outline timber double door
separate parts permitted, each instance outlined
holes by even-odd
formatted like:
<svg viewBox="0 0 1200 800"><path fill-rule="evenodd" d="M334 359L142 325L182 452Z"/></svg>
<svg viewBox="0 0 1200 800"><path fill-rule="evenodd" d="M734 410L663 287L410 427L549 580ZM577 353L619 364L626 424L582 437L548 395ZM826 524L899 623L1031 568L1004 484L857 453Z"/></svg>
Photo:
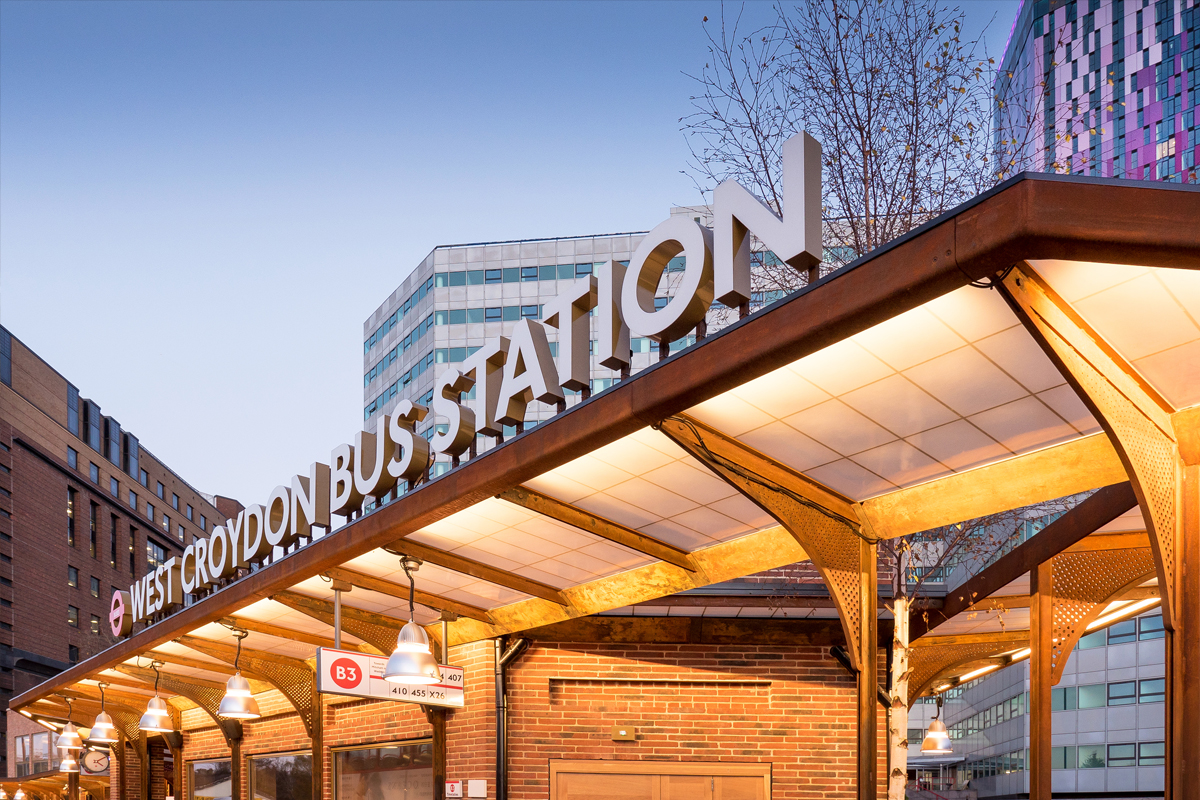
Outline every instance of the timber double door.
<svg viewBox="0 0 1200 800"><path fill-rule="evenodd" d="M771 765L766 763L697 762L660 762L593 760L550 760L550 800L769 800Z"/></svg>

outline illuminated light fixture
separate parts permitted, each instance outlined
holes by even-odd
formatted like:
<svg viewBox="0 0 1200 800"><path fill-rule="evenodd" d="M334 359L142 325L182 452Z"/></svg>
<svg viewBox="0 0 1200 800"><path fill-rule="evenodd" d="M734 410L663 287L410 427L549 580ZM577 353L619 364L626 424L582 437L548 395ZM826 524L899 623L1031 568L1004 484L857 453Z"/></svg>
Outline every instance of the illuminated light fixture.
<svg viewBox="0 0 1200 800"><path fill-rule="evenodd" d="M14 794L12 800L26 800L26 795L20 783L17 790Z"/></svg>
<svg viewBox="0 0 1200 800"><path fill-rule="evenodd" d="M1010 657L1012 663L1030 657L1031 653L1031 648L1025 648L1012 653Z"/></svg>
<svg viewBox="0 0 1200 800"><path fill-rule="evenodd" d="M395 649L388 660L383 677L387 681L400 684L429 685L441 682L440 670L431 652L428 636L425 630L415 622L415 581L413 574L423 562L410 556L403 556L401 564L410 582L410 594L409 601L410 619L400 631Z"/></svg>
<svg viewBox="0 0 1200 800"><path fill-rule="evenodd" d="M66 751L64 754L60 763L60 772L70 774L76 774L80 772L80 768L73 751Z"/></svg>
<svg viewBox="0 0 1200 800"><path fill-rule="evenodd" d="M937 712L934 718L930 723L928 730L922 742L921 750L923 755L945 755L953 752L947 729L944 723L939 718L943 703L942 697L937 696Z"/></svg>
<svg viewBox="0 0 1200 800"><path fill-rule="evenodd" d="M235 674L228 680L225 694L218 708L218 716L227 719L256 719L260 717L261 713L257 702L253 696L248 681L240 672L240 653L243 639L249 634L245 629L233 628L233 634L237 640L237 650L235 658Z"/></svg>
<svg viewBox="0 0 1200 800"><path fill-rule="evenodd" d="M999 669L999 665L989 665L977 669L960 676L958 680L960 683L964 683L989 672Z"/></svg>
<svg viewBox="0 0 1200 800"><path fill-rule="evenodd" d="M57 733L58 729L55 725L45 720L41 719L35 719L36 722L51 731Z"/></svg>
<svg viewBox="0 0 1200 800"><path fill-rule="evenodd" d="M139 730L150 733L165 733L174 732L167 703L158 694L158 686L160 675L159 669L162 663L155 661L152 665L156 675L154 689L156 695L149 700L146 711L139 721Z"/></svg>
<svg viewBox="0 0 1200 800"><path fill-rule="evenodd" d="M108 684L101 681L98 685L101 696L101 710L95 719L88 736L88 740L93 743L110 744L118 741L117 731L111 717L106 711L104 691Z"/></svg>
<svg viewBox="0 0 1200 800"><path fill-rule="evenodd" d="M1090 631L1107 626L1126 617L1139 613L1159 603L1161 598L1155 597L1136 601L1098 618L1086 626L1085 630Z"/></svg>
<svg viewBox="0 0 1200 800"><path fill-rule="evenodd" d="M0 800L9 800L9 797L3 786L0 786Z"/></svg>
<svg viewBox="0 0 1200 800"><path fill-rule="evenodd" d="M28 718L32 719L33 717L32 713L25 709L20 709L19 712L20 713Z"/></svg>

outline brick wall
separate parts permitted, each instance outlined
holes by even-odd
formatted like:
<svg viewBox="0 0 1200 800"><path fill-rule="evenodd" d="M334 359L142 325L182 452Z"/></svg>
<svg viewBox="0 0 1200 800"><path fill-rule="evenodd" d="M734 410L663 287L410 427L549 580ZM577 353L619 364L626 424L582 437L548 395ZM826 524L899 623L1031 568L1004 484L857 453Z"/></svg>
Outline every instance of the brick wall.
<svg viewBox="0 0 1200 800"><path fill-rule="evenodd" d="M774 798L853 797L855 790L855 682L828 654L827 648L712 644L587 644L536 642L508 668L510 796L515 800L547 797L549 759L620 759L644 761L743 761L772 763ZM490 796L495 797L494 651L491 641L451 648L451 661L466 670L466 707L447 714L447 778L487 780ZM325 695L320 706L325 735L323 799L332 800L334 791L333 749L430 738L434 732L420 706ZM276 695L260 696L264 717L244 724L242 797L248 797L249 757L312 748L299 716ZM202 711L184 712L184 761L230 758L230 750L220 732ZM612 742L611 728L619 724L637 728L636 742ZM880 777L883 781L883 717L880 721Z"/></svg>

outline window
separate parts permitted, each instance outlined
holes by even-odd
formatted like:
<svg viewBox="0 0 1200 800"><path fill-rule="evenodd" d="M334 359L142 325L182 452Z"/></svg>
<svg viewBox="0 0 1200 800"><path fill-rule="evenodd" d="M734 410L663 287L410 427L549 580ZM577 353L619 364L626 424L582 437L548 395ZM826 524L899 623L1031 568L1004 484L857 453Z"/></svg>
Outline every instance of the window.
<svg viewBox="0 0 1200 800"><path fill-rule="evenodd" d="M186 507L186 517L189 521L193 521L194 517L194 511L192 506L189 503Z"/></svg>
<svg viewBox="0 0 1200 800"><path fill-rule="evenodd" d="M1080 650L1092 649L1106 646L1107 642L1107 631L1101 630L1081 637L1077 646Z"/></svg>
<svg viewBox="0 0 1200 800"><path fill-rule="evenodd" d="M502 321L503 317L503 309L498 307L485 308L485 321Z"/></svg>
<svg viewBox="0 0 1200 800"><path fill-rule="evenodd" d="M1139 683L1138 703L1143 703L1164 702L1165 698L1165 678L1142 680Z"/></svg>
<svg viewBox="0 0 1200 800"><path fill-rule="evenodd" d="M1051 769L1075 769L1077 766L1077 754L1075 746L1051 747Z"/></svg>
<svg viewBox="0 0 1200 800"><path fill-rule="evenodd" d="M79 401L79 393L77 388L68 383L67 392L68 420L68 429L70 433L78 438L80 436Z"/></svg>
<svg viewBox="0 0 1200 800"><path fill-rule="evenodd" d="M1137 619L1129 619L1114 624L1107 629L1108 634L1107 643L1110 645L1120 644L1135 641L1137 637Z"/></svg>
<svg viewBox="0 0 1200 800"><path fill-rule="evenodd" d="M1144 742L1139 744L1138 761L1138 766L1163 766L1165 763L1165 742Z"/></svg>
<svg viewBox="0 0 1200 800"><path fill-rule="evenodd" d="M96 615L90 615L90 628L92 633L97 635L101 632L100 623L100 617Z"/></svg>
<svg viewBox="0 0 1200 800"><path fill-rule="evenodd" d="M69 446L67 449L67 461L69 466L73 469L78 469L78 452Z"/></svg>
<svg viewBox="0 0 1200 800"><path fill-rule="evenodd" d="M90 592L92 597L99 598L100 594L100 581L93 575L90 579Z"/></svg>
<svg viewBox="0 0 1200 800"><path fill-rule="evenodd" d="M44 733L36 733L32 735L32 773L47 772L50 768L51 734L48 732Z"/></svg>
<svg viewBox="0 0 1200 800"><path fill-rule="evenodd" d="M79 626L79 610L77 607L68 605L67 621L70 626L78 628Z"/></svg>
<svg viewBox="0 0 1200 800"><path fill-rule="evenodd" d="M72 588L78 588L78 572L77 568L69 566L68 569L68 586Z"/></svg>
<svg viewBox="0 0 1200 800"><path fill-rule="evenodd" d="M122 440L120 427L118 422L110 417L104 418L105 440L104 444L105 448L104 456L114 465L119 467L121 464L121 444Z"/></svg>
<svg viewBox="0 0 1200 800"><path fill-rule="evenodd" d="M98 507L96 503L90 503L89 536L90 556L95 558L97 553Z"/></svg>
<svg viewBox="0 0 1200 800"><path fill-rule="evenodd" d="M178 511L179 509L179 495L172 493L172 504L174 509Z"/></svg>
<svg viewBox="0 0 1200 800"><path fill-rule="evenodd" d="M119 497L119 483L116 477L110 477L110 492L113 497Z"/></svg>
<svg viewBox="0 0 1200 800"><path fill-rule="evenodd" d="M148 487L148 473L143 469L139 469L139 481L143 486Z"/></svg>
<svg viewBox="0 0 1200 800"><path fill-rule="evenodd" d="M1126 743L1122 744L1112 744L1108 745L1108 762L1107 766L1111 768L1135 766L1135 757L1136 745L1132 743Z"/></svg>
<svg viewBox="0 0 1200 800"><path fill-rule="evenodd" d="M128 551L129 565L129 570L132 577L137 578L136 561L136 554L137 550L136 546L137 530L135 526L130 526L130 535Z"/></svg>
<svg viewBox="0 0 1200 800"><path fill-rule="evenodd" d="M96 464L88 462L90 466L89 473L90 479L95 483L99 484L100 476L99 469Z"/></svg>
<svg viewBox="0 0 1200 800"><path fill-rule="evenodd" d="M161 482L157 482L156 489L157 496L161 499L165 499L164 497L165 487Z"/></svg>
<svg viewBox="0 0 1200 800"><path fill-rule="evenodd" d="M117 539L119 523L119 519L116 514L112 514L110 522L110 550L109 559L110 565L113 569L117 569Z"/></svg>
<svg viewBox="0 0 1200 800"><path fill-rule="evenodd" d="M386 797L419 797L427 794L433 779L433 748L430 740L356 749L334 750L333 755L335 774L334 779L338 797L348 798L381 796ZM919 742L922 731L917 731Z"/></svg>
<svg viewBox="0 0 1200 800"><path fill-rule="evenodd" d="M74 645L68 645L68 655L69 663L74 664L78 662L79 658L79 654L78 647Z"/></svg>
<svg viewBox="0 0 1200 800"><path fill-rule="evenodd" d="M539 273L537 266L521 267L521 281L538 281Z"/></svg>
<svg viewBox="0 0 1200 800"><path fill-rule="evenodd" d="M146 509L146 515L152 523L155 519L155 513L154 506L147 502Z"/></svg>
<svg viewBox="0 0 1200 800"><path fill-rule="evenodd" d="M170 518L164 513L161 518L161 524L164 532L168 534L170 533Z"/></svg>
<svg viewBox="0 0 1200 800"><path fill-rule="evenodd" d="M15 776L20 777L30 774L31 768L31 736L29 735L15 737L14 742L14 754L16 763Z"/></svg>
<svg viewBox="0 0 1200 800"><path fill-rule="evenodd" d="M501 269L485 269L485 283L491 284L492 283L501 283L503 279L503 274Z"/></svg>
<svg viewBox="0 0 1200 800"><path fill-rule="evenodd" d="M67 530L68 546L75 547L75 516L74 512L76 492L73 488L68 487L67 492Z"/></svg>
<svg viewBox="0 0 1200 800"><path fill-rule="evenodd" d="M149 569L153 570L165 563L167 559L167 549L153 540L147 539L147 560Z"/></svg>
<svg viewBox="0 0 1200 800"><path fill-rule="evenodd" d="M540 316L540 306L536 305L526 305L521 307L521 318L536 319Z"/></svg>
<svg viewBox="0 0 1200 800"><path fill-rule="evenodd" d="M1076 687L1063 687L1061 688L1053 688L1051 692L1051 707L1052 711L1075 710L1077 702Z"/></svg>
<svg viewBox="0 0 1200 800"><path fill-rule="evenodd" d="M249 762L250 794L251 800L313 800L312 786L311 753L297 753L295 754L250 757Z"/></svg>
<svg viewBox="0 0 1200 800"><path fill-rule="evenodd" d="M207 523L205 515L200 515L200 521L199 526L202 531L207 531Z"/></svg>
<svg viewBox="0 0 1200 800"><path fill-rule="evenodd" d="M1136 681L1127 681L1108 684L1108 706L1117 706L1137 703Z"/></svg>
<svg viewBox="0 0 1200 800"><path fill-rule="evenodd" d="M138 477L140 470L140 451L138 438L127 432L123 434L124 451L123 460L124 458L123 468L126 473L132 477Z"/></svg>
<svg viewBox="0 0 1200 800"><path fill-rule="evenodd" d="M1105 768L1105 745L1080 745L1078 748L1078 763L1080 769Z"/></svg>
<svg viewBox="0 0 1200 800"><path fill-rule="evenodd" d="M1159 639L1164 637L1164 632L1162 619L1162 615L1156 615L1138 619L1139 630L1138 639L1142 640Z"/></svg>
<svg viewBox="0 0 1200 800"><path fill-rule="evenodd" d="M91 400L82 400L84 414L83 425L86 443L97 453L101 452L102 444L101 428L102 424L102 417L99 406Z"/></svg>
<svg viewBox="0 0 1200 800"><path fill-rule="evenodd" d="M130 490L128 500L130 507L136 510L138 502L137 496L134 491Z"/></svg>
<svg viewBox="0 0 1200 800"><path fill-rule="evenodd" d="M179 523L177 530L177 538L181 541L185 541L185 529L183 525Z"/></svg>
<svg viewBox="0 0 1200 800"><path fill-rule="evenodd" d="M1078 687L1078 708L1082 709L1102 707L1107 705L1106 684L1096 684Z"/></svg>
<svg viewBox="0 0 1200 800"><path fill-rule="evenodd" d="M192 762L188 765L191 778L188 782L188 800L229 800L231 773L231 762L227 760L221 761L198 761Z"/></svg>

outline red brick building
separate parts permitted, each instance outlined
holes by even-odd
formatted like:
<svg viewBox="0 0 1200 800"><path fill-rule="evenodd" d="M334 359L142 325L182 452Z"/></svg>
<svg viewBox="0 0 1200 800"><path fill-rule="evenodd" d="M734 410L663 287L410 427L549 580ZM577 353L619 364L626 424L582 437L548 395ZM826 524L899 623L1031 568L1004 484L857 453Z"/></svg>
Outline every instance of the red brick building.
<svg viewBox="0 0 1200 800"><path fill-rule="evenodd" d="M202 495L146 449L135 436L118 423L6 329L0 328L0 601L0 701L6 708L8 699L109 646L113 641L107 620L113 589L126 588L151 566L180 553L197 536L203 536L239 506L234 501ZM44 729L36 742L26 730L20 743L6 741L0 768L13 776L37 771ZM20 765L13 763L17 743L21 749ZM229 504L222 513L214 503ZM56 755L47 751L47 765Z"/></svg>

